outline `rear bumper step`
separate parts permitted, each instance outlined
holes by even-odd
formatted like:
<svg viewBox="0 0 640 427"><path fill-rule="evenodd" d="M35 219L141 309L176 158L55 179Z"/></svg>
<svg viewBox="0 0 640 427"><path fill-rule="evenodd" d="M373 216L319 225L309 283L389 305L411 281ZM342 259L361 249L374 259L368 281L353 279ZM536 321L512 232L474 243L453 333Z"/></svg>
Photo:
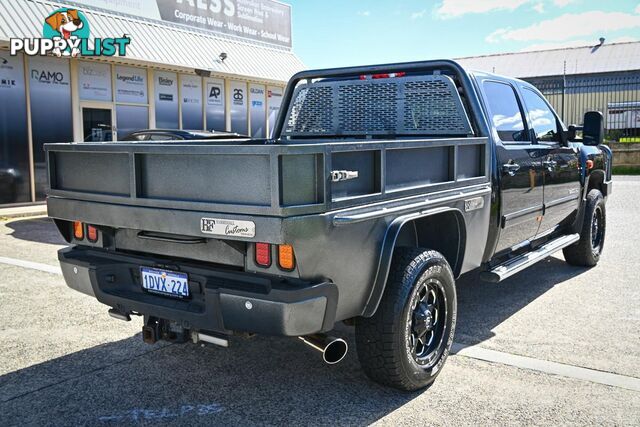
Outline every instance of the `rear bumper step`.
<svg viewBox="0 0 640 427"><path fill-rule="evenodd" d="M175 299L143 291L139 275L140 267L157 267L167 262L163 259L77 247L61 249L58 254L64 278L69 287L94 297L102 303L114 308L109 314L124 321L132 312L177 322L187 329L198 331L209 331L225 335L233 331L257 333L269 335L298 336L333 329L338 292L336 285L330 282L312 283L297 279L255 274L203 264L173 262L168 269L188 273L190 293L189 299Z"/></svg>
<svg viewBox="0 0 640 427"><path fill-rule="evenodd" d="M490 270L486 271L480 273L480 278L485 281L497 283L548 257L552 254L576 242L580 239L580 235L576 233L577 234L565 235L557 238L549 242L534 250L518 256L507 261L497 266Z"/></svg>

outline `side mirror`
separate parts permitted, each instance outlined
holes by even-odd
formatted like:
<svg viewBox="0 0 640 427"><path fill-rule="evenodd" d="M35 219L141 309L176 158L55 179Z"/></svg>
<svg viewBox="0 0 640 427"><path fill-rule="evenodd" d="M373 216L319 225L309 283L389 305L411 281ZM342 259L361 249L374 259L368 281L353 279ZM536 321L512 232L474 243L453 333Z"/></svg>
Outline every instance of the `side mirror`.
<svg viewBox="0 0 640 427"><path fill-rule="evenodd" d="M583 134L583 143L586 145L592 145L594 146L602 144L604 140L604 119L602 113L598 111L590 111L585 113L584 117Z"/></svg>

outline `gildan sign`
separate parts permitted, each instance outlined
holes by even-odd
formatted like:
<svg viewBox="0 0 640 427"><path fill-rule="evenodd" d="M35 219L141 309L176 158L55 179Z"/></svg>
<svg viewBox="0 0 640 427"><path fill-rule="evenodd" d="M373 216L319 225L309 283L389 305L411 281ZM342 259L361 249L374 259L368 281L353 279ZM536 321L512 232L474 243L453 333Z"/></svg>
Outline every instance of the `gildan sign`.
<svg viewBox="0 0 640 427"><path fill-rule="evenodd" d="M209 30L275 44L291 47L291 13L290 6L269 0L156 0L161 19Z"/></svg>

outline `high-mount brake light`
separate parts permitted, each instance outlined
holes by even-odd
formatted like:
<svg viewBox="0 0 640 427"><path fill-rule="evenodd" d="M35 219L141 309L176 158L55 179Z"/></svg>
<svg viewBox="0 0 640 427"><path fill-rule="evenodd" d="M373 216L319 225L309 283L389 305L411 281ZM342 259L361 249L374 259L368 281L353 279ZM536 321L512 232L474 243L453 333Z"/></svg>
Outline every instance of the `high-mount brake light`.
<svg viewBox="0 0 640 427"><path fill-rule="evenodd" d="M256 264L262 267L271 267L271 245L268 243L255 243L255 260Z"/></svg>
<svg viewBox="0 0 640 427"><path fill-rule="evenodd" d="M96 243L98 240L98 231L96 227L92 225L87 225L87 238L89 242Z"/></svg>
<svg viewBox="0 0 640 427"><path fill-rule="evenodd" d="M278 264L281 269L288 271L292 271L295 266L295 259L292 245L284 244L278 245Z"/></svg>
<svg viewBox="0 0 640 427"><path fill-rule="evenodd" d="M397 78L406 76L406 72L398 72L394 73L381 73L369 75L360 75L359 78L361 80L376 79Z"/></svg>
<svg viewBox="0 0 640 427"><path fill-rule="evenodd" d="M84 226L82 222L78 221L74 221L73 224L73 234L75 239L79 240L83 240L84 238Z"/></svg>

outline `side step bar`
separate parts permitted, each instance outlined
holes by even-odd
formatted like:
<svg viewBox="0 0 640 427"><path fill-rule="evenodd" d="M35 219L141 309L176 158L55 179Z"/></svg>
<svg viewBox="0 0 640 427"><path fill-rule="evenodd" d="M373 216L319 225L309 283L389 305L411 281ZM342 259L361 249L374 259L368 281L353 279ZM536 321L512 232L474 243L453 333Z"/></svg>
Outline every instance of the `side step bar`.
<svg viewBox="0 0 640 427"><path fill-rule="evenodd" d="M485 281L497 283L548 257L550 255L576 242L581 238L578 233L559 237L530 252L528 252L513 258L497 266L490 270L486 271L480 273L480 278Z"/></svg>

